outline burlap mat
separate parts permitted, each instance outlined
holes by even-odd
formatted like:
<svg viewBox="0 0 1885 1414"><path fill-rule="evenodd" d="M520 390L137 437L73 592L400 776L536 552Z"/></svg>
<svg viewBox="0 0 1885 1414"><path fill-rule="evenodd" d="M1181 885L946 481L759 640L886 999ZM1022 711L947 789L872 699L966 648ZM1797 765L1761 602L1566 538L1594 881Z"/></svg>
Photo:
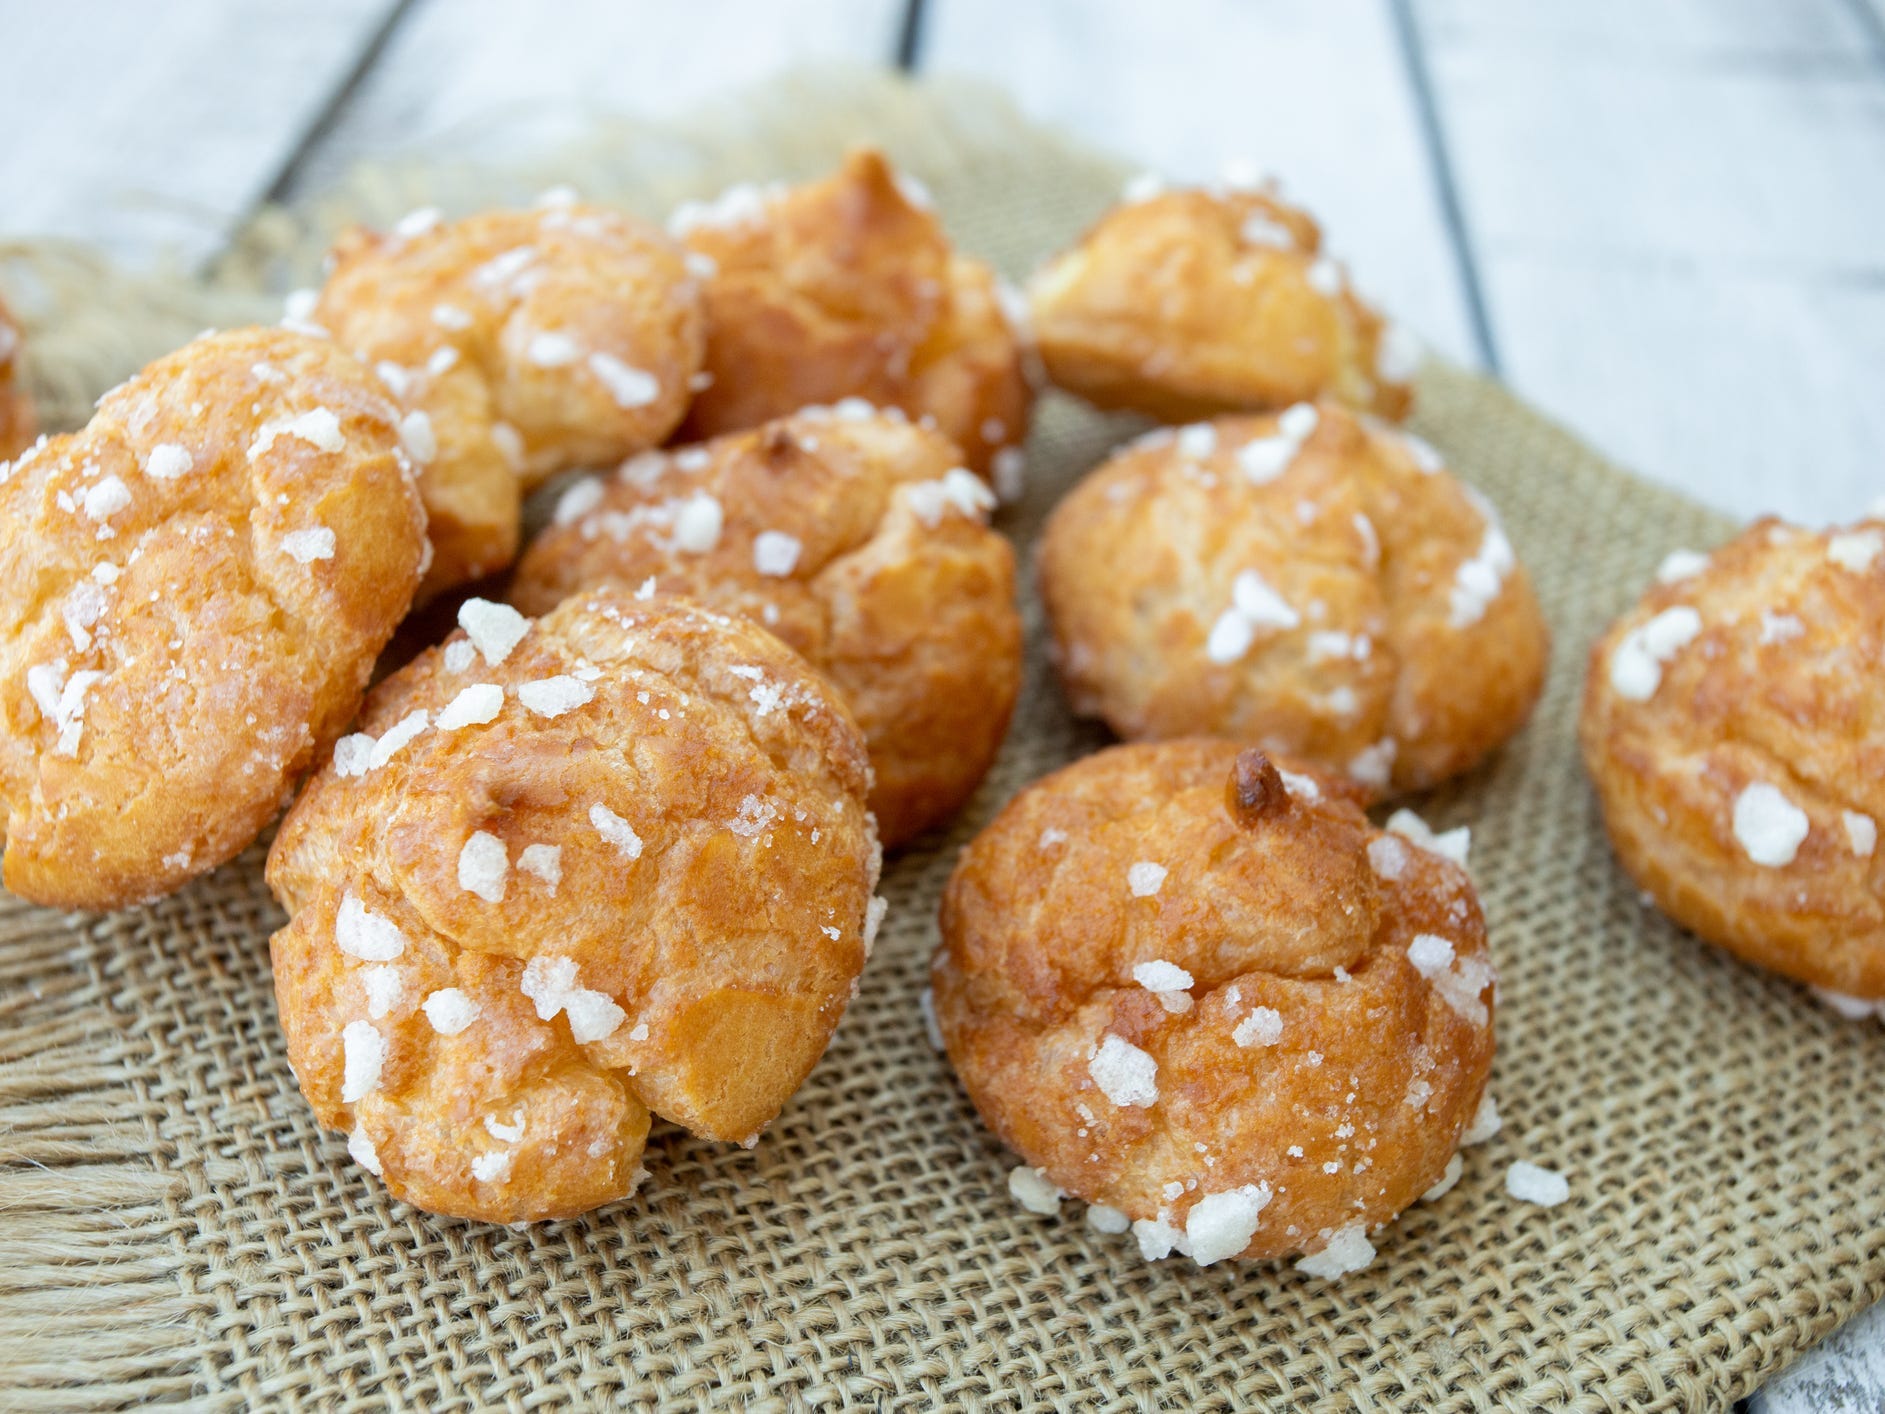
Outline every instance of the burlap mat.
<svg viewBox="0 0 1885 1414"><path fill-rule="evenodd" d="M1023 783L1101 743L1068 716L1043 662L1032 590L1030 676L1005 755L970 811L887 871L890 919L858 1000L810 1082L751 1154L657 1128L642 1196L579 1221L517 1231L433 1218L391 1201L313 1121L290 1076L274 1014L265 939L281 919L262 884L259 849L164 904L95 921L0 904L0 1404L97 1408L153 1398L216 1408L285 1404L446 1410L504 1406L931 1407L1722 1408L1885 1291L1885 1149L1875 1077L1885 1068L1885 1033L1832 1018L1799 991L1694 942L1645 906L1611 864L1574 751L1573 718L1586 644L1674 545L1709 546L1729 528L1721 518L1627 476L1490 383L1437 366L1423 379L1418 427L1501 506L1557 634L1549 691L1530 729L1486 770L1421 804L1436 824L1468 823L1504 985L1494 1082L1505 1132L1468 1155L1462 1182L1385 1233L1375 1266L1330 1286L1277 1266L1145 1264L1130 1241L1090 1235L1071 1202L1057 1222L1023 1214L1005 1192L1009 1165L926 1038L918 1008L939 889L960 845ZM325 206L256 223L210 285L126 279L75 253L39 250L0 273L35 308L35 377L68 421L105 385L201 327L254 313L258 283L307 276L342 213L386 220L427 197L458 211L562 181L651 211L738 177L813 174L862 137L878 139L928 181L962 243L1018 276L1111 199L1120 172L1030 127L981 90L825 75L776 88L687 131L613 127L545 171L504 177L449 163L360 175ZM1002 523L1024 543L1054 499L1127 428L1051 397L1031 441L1031 493ZM1567 1172L1571 1201L1547 1211L1505 1197L1503 1169L1520 1156Z"/></svg>

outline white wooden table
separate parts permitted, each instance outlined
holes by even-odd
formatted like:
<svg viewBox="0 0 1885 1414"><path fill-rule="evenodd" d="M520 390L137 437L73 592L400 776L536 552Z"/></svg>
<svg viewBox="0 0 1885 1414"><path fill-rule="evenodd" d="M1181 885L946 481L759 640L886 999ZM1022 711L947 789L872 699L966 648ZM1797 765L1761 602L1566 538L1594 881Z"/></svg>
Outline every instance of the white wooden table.
<svg viewBox="0 0 1885 1414"><path fill-rule="evenodd" d="M1273 171L1321 217L1360 284L1449 355L1491 370L1640 472L1744 517L1771 510L1811 523L1850 518L1885 490L1885 0L910 0L321 0L168 0L163 6L84 6L1 0L0 236L76 236L130 261L209 259L260 200L315 190L356 159L424 147L476 125L516 148L553 140L599 110L662 115L800 61L841 58L976 75L1005 85L1028 112L1179 178L1209 176L1236 157ZM1885 1408L1885 1316L1874 1310L1751 1402L1764 1414Z"/></svg>

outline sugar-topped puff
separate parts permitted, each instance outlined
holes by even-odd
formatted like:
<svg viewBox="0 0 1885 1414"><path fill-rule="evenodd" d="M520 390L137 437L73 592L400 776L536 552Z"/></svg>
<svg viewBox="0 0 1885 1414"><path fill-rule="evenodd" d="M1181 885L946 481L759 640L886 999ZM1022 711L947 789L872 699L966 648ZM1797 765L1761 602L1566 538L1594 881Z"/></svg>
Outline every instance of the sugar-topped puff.
<svg viewBox="0 0 1885 1414"><path fill-rule="evenodd" d="M307 317L373 366L408 413L405 429L429 512L435 556L421 597L504 568L516 554L521 491L569 467L606 464L663 441L682 418L702 356L705 329L699 287L675 245L658 229L623 213L578 204L550 203L531 210L490 211L448 224L423 211L384 235L355 228L334 249L332 272Z"/></svg>
<svg viewBox="0 0 1885 1414"><path fill-rule="evenodd" d="M1033 397L1024 372L1023 333L1010 321L995 275L985 264L956 252L920 185L893 170L880 151L852 151L835 174L798 187L738 187L712 203L691 203L674 212L670 225L704 278L709 327L705 382L691 408L683 435L692 440L752 427L803 408L858 397L926 419L958 446L969 469L1004 486L1014 481Z"/></svg>
<svg viewBox="0 0 1885 1414"><path fill-rule="evenodd" d="M0 301L0 463L5 461L30 445L35 435L36 422L32 406L25 389L20 360L22 341L20 331L4 301Z"/></svg>
<svg viewBox="0 0 1885 1414"><path fill-rule="evenodd" d="M526 551L513 583L512 599L527 612L543 612L579 588L605 582L632 589L648 582L759 622L807 658L847 700L867 739L876 777L870 800L887 846L895 846L951 816L972 794L999 750L1020 685L1022 649L1011 548L987 523L993 495L959 463L953 444L903 417L853 400L677 451L643 454L611 477L580 480L565 492L553 522Z"/></svg>
<svg viewBox="0 0 1885 1414"><path fill-rule="evenodd" d="M949 1057L984 1120L1050 1186L1108 1210L1102 1231L1131 1226L1147 1257L1181 1252L1199 1263L1311 1253L1305 1268L1330 1276L1366 1262L1375 1230L1442 1183L1479 1109L1493 1054L1494 976L1481 911L1465 870L1406 836L1373 830L1341 780L1230 742L1199 739L1104 749L1024 789L965 851L942 897L941 945L932 963L933 1004ZM1146 862L1165 870L1155 890L1140 887Z"/></svg>
<svg viewBox="0 0 1885 1414"><path fill-rule="evenodd" d="M1208 189L1135 189L1069 249L1047 262L1029 285L1032 326L1050 380L1102 407L1133 409L1173 423L1234 411L1274 410L1322 397L1394 420L1406 416L1422 351L1402 327L1385 321L1351 289L1342 266L1324 252L1316 221L1260 184L1233 180Z"/></svg>
<svg viewBox="0 0 1885 1414"><path fill-rule="evenodd" d="M1611 625L1592 649L1580 721L1581 745L1618 859L1634 880L1679 924L1748 960L1834 993L1873 1002L1885 1000L1885 854L1877 845L1885 804L1885 506L1874 517L1844 528L1812 532L1765 518L1708 556L1673 554L1638 603Z"/></svg>
<svg viewBox="0 0 1885 1414"><path fill-rule="evenodd" d="M882 906L872 903L881 857L864 799L869 775L863 740L845 707L797 656L751 624L678 600L602 591L578 595L534 623L506 605L471 599L459 613L463 629L375 687L356 727L285 819L268 859L268 881L292 919L272 940L277 997L295 1071L315 1112L396 1195L431 1211L507 1223L572 1216L633 1192L652 1111L704 1137L752 1144L822 1055L864 968Z"/></svg>
<svg viewBox="0 0 1885 1414"><path fill-rule="evenodd" d="M423 511L398 435L399 412L368 370L329 342L276 329L207 335L153 364L105 396L84 430L45 441L0 478L0 677L0 819L5 823L4 883L16 894L57 907L109 909L156 897L221 864L254 840L357 710L375 658L410 605L425 549Z"/></svg>
<svg viewBox="0 0 1885 1414"><path fill-rule="evenodd" d="M1079 484L1053 511L1040 544L1041 584L1063 680L1077 711L1100 716L1123 738L1156 739L1203 733L1250 742L1343 772L1375 795L1421 789L1470 768L1522 727L1541 690L1549 636L1529 580L1489 503L1446 471L1431 445L1325 402L1296 405L1276 416L1229 416L1151 435L1127 447Z"/></svg>

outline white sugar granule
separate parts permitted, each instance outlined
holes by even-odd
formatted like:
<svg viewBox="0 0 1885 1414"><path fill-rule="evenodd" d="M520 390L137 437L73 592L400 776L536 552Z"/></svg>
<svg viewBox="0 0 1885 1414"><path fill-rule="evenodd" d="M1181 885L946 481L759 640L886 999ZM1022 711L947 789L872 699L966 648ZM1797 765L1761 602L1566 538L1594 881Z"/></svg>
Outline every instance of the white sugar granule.
<svg viewBox="0 0 1885 1414"><path fill-rule="evenodd" d="M549 678L525 683L516 688L519 701L531 712L553 719L590 702L595 694L594 688L588 683L570 675L559 675Z"/></svg>
<svg viewBox="0 0 1885 1414"><path fill-rule="evenodd" d="M422 1008L432 1028L441 1035L454 1036L460 1034L479 1018L482 1008L459 988L444 988L433 992L425 998Z"/></svg>
<svg viewBox="0 0 1885 1414"><path fill-rule="evenodd" d="M790 576L797 565L802 549L800 539L786 533L768 530L760 533L755 539L753 549L754 568L760 575L776 577Z"/></svg>
<svg viewBox="0 0 1885 1414"><path fill-rule="evenodd" d="M1448 859L1464 868L1468 862L1471 842L1470 827L1462 826L1443 832L1434 832L1422 818L1409 809L1397 809L1389 818L1386 827L1388 832L1408 840L1426 851Z"/></svg>
<svg viewBox="0 0 1885 1414"><path fill-rule="evenodd" d="M1008 1182L1009 1193L1021 1207L1030 1212L1044 1216L1056 1216L1064 1192L1048 1180L1041 1171L1022 1165L1014 1168L1009 1175Z"/></svg>
<svg viewBox="0 0 1885 1414"><path fill-rule="evenodd" d="M1864 573L1885 550L1885 534L1875 530L1844 533L1832 536L1828 542L1827 557L1834 563L1854 573Z"/></svg>
<svg viewBox="0 0 1885 1414"><path fill-rule="evenodd" d="M193 459L189 451L181 445L173 443L164 443L153 447L142 469L147 476L160 480L173 480L189 472L193 467Z"/></svg>
<svg viewBox="0 0 1885 1414"><path fill-rule="evenodd" d="M494 1115L483 1116L482 1124L487 1133L502 1143L514 1145L522 1140L527 1129L524 1111L520 1108L513 1110L508 1121L501 1121Z"/></svg>
<svg viewBox="0 0 1885 1414"><path fill-rule="evenodd" d="M1392 767L1398 751L1398 743L1391 738L1386 738L1357 753L1348 763L1347 774L1361 784L1384 788L1390 783Z"/></svg>
<svg viewBox="0 0 1885 1414"><path fill-rule="evenodd" d="M1512 1162L1506 1173L1505 1187L1508 1194L1518 1200L1546 1207L1555 1207L1568 1199L1570 1191L1567 1179L1560 1173L1523 1160Z"/></svg>
<svg viewBox="0 0 1885 1414"><path fill-rule="evenodd" d="M578 988L566 994L563 1001L573 1040L580 1044L588 1044L600 1041L613 1034L625 1020L626 1012L603 992Z"/></svg>
<svg viewBox="0 0 1885 1414"><path fill-rule="evenodd" d="M560 846L533 844L528 846L520 853L517 863L519 870L532 875L546 884L553 896L559 886L562 875Z"/></svg>
<svg viewBox="0 0 1885 1414"><path fill-rule="evenodd" d="M1365 1268L1373 1262L1376 1252L1361 1223L1352 1223L1335 1231L1320 1251L1302 1258L1295 1265L1296 1270L1321 1279L1331 1280Z"/></svg>
<svg viewBox="0 0 1885 1414"><path fill-rule="evenodd" d="M1192 1259L1202 1267L1239 1254L1248 1246L1259 1225L1261 1212L1272 1198L1269 1183L1257 1183L1222 1192L1207 1194L1194 1205L1187 1216L1185 1231Z"/></svg>
<svg viewBox="0 0 1885 1414"><path fill-rule="evenodd" d="M409 714L391 727L375 742L368 760L368 769L376 769L382 766L405 746L427 729L430 723L429 713L424 709L419 709Z"/></svg>
<svg viewBox="0 0 1885 1414"><path fill-rule="evenodd" d="M574 363L581 355L581 347L573 337L560 331L549 331L536 334L530 340L526 349L526 358L533 365L544 368L559 368Z"/></svg>
<svg viewBox="0 0 1885 1414"><path fill-rule="evenodd" d="M375 739L365 733L353 733L338 739L333 750L333 767L337 775L343 778L358 777L370 769L372 754L376 744Z"/></svg>
<svg viewBox="0 0 1885 1414"><path fill-rule="evenodd" d="M336 535L332 529L318 526L286 533L280 540L281 549L297 562L305 565L317 560L325 560L334 558L336 546Z"/></svg>
<svg viewBox="0 0 1885 1414"><path fill-rule="evenodd" d="M588 368L621 409L631 410L655 403L660 393L660 384L654 376L643 370L635 368L605 351L589 355Z"/></svg>
<svg viewBox="0 0 1885 1414"><path fill-rule="evenodd" d="M461 308L450 304L439 304L434 306L430 317L438 327L452 331L461 331L470 327L473 321L472 316Z"/></svg>
<svg viewBox="0 0 1885 1414"><path fill-rule="evenodd" d="M369 1019L382 1020L399 1002L403 989L400 971L391 965L376 964L359 969L358 974L366 999Z"/></svg>
<svg viewBox="0 0 1885 1414"><path fill-rule="evenodd" d="M280 438L289 437L299 440L324 453L338 453L346 446L336 414L328 408L318 407L293 417L275 420L265 423L246 454L251 462L268 453Z"/></svg>
<svg viewBox="0 0 1885 1414"><path fill-rule="evenodd" d="M422 410L414 410L405 414L399 425L399 436L402 447L413 462L420 466L428 465L436 458L438 451L437 437L429 416Z"/></svg>
<svg viewBox="0 0 1885 1414"><path fill-rule="evenodd" d="M1477 551L1459 566L1450 591L1450 625L1461 630L1479 622L1501 593L1505 583L1516 565L1516 559L1508 538L1497 523L1489 521Z"/></svg>
<svg viewBox="0 0 1885 1414"><path fill-rule="evenodd" d="M502 840L486 831L476 831L468 838L462 847L457 862L457 876L460 888L477 896L490 903L501 903L504 899L509 866L507 850Z"/></svg>
<svg viewBox="0 0 1885 1414"><path fill-rule="evenodd" d="M443 666L448 672L459 673L470 667L477 654L476 646L467 638L454 639L445 645L442 655Z"/></svg>
<svg viewBox="0 0 1885 1414"><path fill-rule="evenodd" d="M941 478L907 485L905 492L911 510L926 527L937 528L950 510L980 524L997 503L994 494L979 478L964 468L951 468Z"/></svg>
<svg viewBox="0 0 1885 1414"><path fill-rule="evenodd" d="M362 1100L378 1086L387 1052L386 1039L367 1021L352 1021L342 1029L343 1057L343 1081L341 1097L343 1103L351 1104Z"/></svg>
<svg viewBox="0 0 1885 1414"><path fill-rule="evenodd" d="M1421 1195L1423 1201L1435 1201L1450 1191L1458 1182L1463 1170L1463 1160L1461 1155L1457 1152L1449 1158L1442 1175L1434 1184Z"/></svg>
<svg viewBox="0 0 1885 1414"><path fill-rule="evenodd" d="M132 497L129 489L121 479L114 475L107 475L88 487L81 499L80 504L85 514L94 521L105 521L131 504Z"/></svg>
<svg viewBox="0 0 1885 1414"><path fill-rule="evenodd" d="M504 695L502 687L491 683L481 683L464 687L438 715L435 726L440 730L456 730L470 725L487 724L496 718L502 710Z"/></svg>
<svg viewBox="0 0 1885 1414"><path fill-rule="evenodd" d="M926 986L919 994L919 1009L923 1019L926 1036L932 1049L940 1053L946 1049L936 1012L933 987Z"/></svg>
<svg viewBox="0 0 1885 1414"><path fill-rule="evenodd" d="M1502 1121L1495 1098L1490 1092L1484 1092L1472 1119L1461 1136L1461 1146L1473 1146L1486 1142L1499 1133L1502 1127Z"/></svg>
<svg viewBox="0 0 1885 1414"><path fill-rule="evenodd" d="M590 807L589 818L591 823L606 842L614 846L626 857L632 860L641 856L643 845L642 840L625 819L602 804L598 803Z"/></svg>
<svg viewBox="0 0 1885 1414"><path fill-rule="evenodd" d="M1678 549L1669 553L1660 563L1655 573L1656 582L1665 584L1672 583L1691 577L1708 567L1710 560L1708 555L1686 549Z"/></svg>
<svg viewBox="0 0 1885 1414"><path fill-rule="evenodd" d="M1237 1024L1232 1033L1234 1042L1244 1049L1254 1045L1274 1046L1280 1042L1283 1029L1283 1019L1278 1011L1269 1007L1257 1006Z"/></svg>
<svg viewBox="0 0 1885 1414"><path fill-rule="evenodd" d="M1737 797L1733 809L1733 832L1744 851L1753 862L1768 867L1783 867L1791 863L1810 830L1809 817L1769 783L1757 782L1746 786Z"/></svg>
<svg viewBox="0 0 1885 1414"><path fill-rule="evenodd" d="M1175 446L1181 456L1196 459L1207 458L1216 452L1218 444L1217 430L1211 423L1197 423L1180 428L1175 439Z"/></svg>
<svg viewBox="0 0 1885 1414"><path fill-rule="evenodd" d="M1255 626L1234 607L1225 610L1215 622L1207 638L1205 653L1210 662L1227 666L1242 659L1255 641Z"/></svg>
<svg viewBox="0 0 1885 1414"><path fill-rule="evenodd" d="M1195 983L1191 973L1166 960L1153 960L1137 964L1132 969L1132 976L1139 985L1153 992L1174 991L1188 991Z"/></svg>
<svg viewBox="0 0 1885 1414"><path fill-rule="evenodd" d="M1156 1080L1157 1063L1151 1055L1117 1035L1107 1034L1089 1061L1089 1073L1100 1090L1114 1105L1122 1107L1147 1107L1156 1102L1158 1095Z"/></svg>
<svg viewBox="0 0 1885 1414"><path fill-rule="evenodd" d="M1877 840L1877 825L1873 818L1865 814L1848 810L1842 812L1842 819L1852 853L1859 858L1869 858L1874 852Z"/></svg>
<svg viewBox="0 0 1885 1414"><path fill-rule="evenodd" d="M1610 666L1610 681L1615 691L1624 698L1635 701L1647 701L1654 696L1660 685L1663 665L1701 632L1702 622L1699 613L1690 606L1676 606L1663 611L1623 636L1613 653Z"/></svg>
<svg viewBox="0 0 1885 1414"><path fill-rule="evenodd" d="M1320 787L1312 777L1280 768L1279 774L1288 792L1293 798L1309 803L1317 802L1321 797Z"/></svg>
<svg viewBox="0 0 1885 1414"><path fill-rule="evenodd" d="M505 1181L510 1175L514 1159L513 1151L505 1149L478 1155L472 1159L470 1167L473 1178L480 1182L495 1183Z"/></svg>
<svg viewBox="0 0 1885 1414"><path fill-rule="evenodd" d="M341 952L364 961L385 963L401 957L407 943L405 935L392 921L367 909L355 894L348 892L343 898L336 916L334 939Z"/></svg>
<svg viewBox="0 0 1885 1414"><path fill-rule="evenodd" d="M524 996L533 1002L539 1019L549 1021L561 1011L566 996L577 987L578 966L573 959L562 957L536 957L527 962L520 980L520 989Z"/></svg>
<svg viewBox="0 0 1885 1414"><path fill-rule="evenodd" d="M490 666L497 666L504 661L529 630L530 621L509 605L474 597L466 601L458 611L457 622Z"/></svg>
<svg viewBox="0 0 1885 1414"><path fill-rule="evenodd" d="M689 553L704 554L717 547L725 518L720 502L707 492L698 492L679 505L674 514L673 541L676 549Z"/></svg>
<svg viewBox="0 0 1885 1414"><path fill-rule="evenodd" d="M1300 615L1253 569L1240 572L1233 583L1232 595L1233 607L1258 628L1293 629L1301 623Z"/></svg>
<svg viewBox="0 0 1885 1414"><path fill-rule="evenodd" d="M1451 942L1434 934L1423 933L1417 935L1407 949L1407 955L1410 962L1421 975L1430 981L1451 969L1455 956L1455 948Z"/></svg>
<svg viewBox="0 0 1885 1414"><path fill-rule="evenodd" d="M348 1141L348 1153L366 1170L376 1176L382 1176L382 1165L376 1150L370 1138L363 1129L356 1129L350 1135Z"/></svg>
<svg viewBox="0 0 1885 1414"><path fill-rule="evenodd" d="M1380 878L1390 881L1398 880L1402 875L1408 862L1407 846L1398 838L1388 833L1372 838L1367 847L1367 856L1373 872Z"/></svg>
<svg viewBox="0 0 1885 1414"><path fill-rule="evenodd" d="M1158 894L1168 873L1166 867L1150 861L1139 861L1131 865L1127 872L1127 880L1130 892L1135 897L1146 897Z"/></svg>
<svg viewBox="0 0 1885 1414"><path fill-rule="evenodd" d="M1121 1210L1102 1204L1088 1205L1085 1216L1086 1225L1094 1231L1106 1235L1124 1234L1131 1226L1131 1218Z"/></svg>
<svg viewBox="0 0 1885 1414"><path fill-rule="evenodd" d="M555 525L564 526L582 519L601 504L605 496L605 487L600 479L592 476L576 481L563 492L558 501L552 518Z"/></svg>

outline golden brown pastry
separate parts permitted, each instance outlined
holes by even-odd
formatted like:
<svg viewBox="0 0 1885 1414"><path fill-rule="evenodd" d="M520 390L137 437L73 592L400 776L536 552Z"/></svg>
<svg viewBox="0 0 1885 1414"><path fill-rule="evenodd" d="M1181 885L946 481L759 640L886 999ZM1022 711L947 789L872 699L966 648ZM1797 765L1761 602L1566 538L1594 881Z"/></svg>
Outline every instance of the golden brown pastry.
<svg viewBox="0 0 1885 1414"><path fill-rule="evenodd" d="M517 552L521 491L564 469L612 462L663 441L681 420L702 356L704 329L699 290L678 249L656 229L623 213L554 201L530 211L493 211L444 225L431 210L416 212L389 234L350 230L335 247L332 273L306 317L371 364L410 413L408 437L429 514L434 557L421 598L505 567Z"/></svg>
<svg viewBox="0 0 1885 1414"><path fill-rule="evenodd" d="M0 461L4 461L30 445L35 435L36 425L32 407L23 385L23 375L19 365L20 333L4 302L0 302Z"/></svg>
<svg viewBox="0 0 1885 1414"><path fill-rule="evenodd" d="M1678 551L1637 605L1611 625L1592 650L1580 723L1581 744L1618 859L1662 909L1685 927L1755 963L1850 998L1885 1000L1885 857L1877 848L1885 798L1885 510L1848 529L1812 532L1764 519L1708 557Z"/></svg>
<svg viewBox="0 0 1885 1414"><path fill-rule="evenodd" d="M1404 836L1374 830L1338 781L1220 740L1111 747L1025 789L966 850L942 898L942 944L932 964L933 1006L950 1059L985 1121L1048 1185L1098 1206L1101 1230L1133 1229L1148 1258L1181 1251L1200 1263L1310 1252L1305 1270L1335 1276L1373 1257L1368 1235L1443 1181L1478 1109L1493 1055L1494 974L1475 890L1459 865Z"/></svg>
<svg viewBox="0 0 1885 1414"><path fill-rule="evenodd" d="M736 187L711 203L691 203L675 211L669 229L685 243L704 276L709 329L706 369L711 378L690 409L683 437L697 439L752 427L810 405L829 405L851 396L927 419L962 450L968 467L1013 491L1031 404L1018 335L1004 313L995 275L986 265L955 252L920 186L893 171L880 152L866 149L852 153L833 176L801 187Z"/></svg>
<svg viewBox="0 0 1885 1414"><path fill-rule="evenodd" d="M1258 184L1228 183L1206 190L1132 190L1071 248L1039 270L1029 288L1033 333L1051 381L1102 407L1133 409L1173 423L1229 412L1272 410L1321 397L1395 420L1407 415L1421 351L1410 333L1384 320L1351 291L1343 268L1322 251L1320 229L1309 215Z"/></svg>
<svg viewBox="0 0 1885 1414"><path fill-rule="evenodd" d="M663 593L680 593L763 624L826 675L850 705L866 737L876 777L869 800L888 848L954 815L985 775L1004 737L1021 679L1021 627L1014 603L1013 556L1006 539L985 525L993 497L958 464L958 451L939 435L853 400L831 410L817 409L691 448L635 458L612 477L577 481L563 496L553 524L529 547L513 583L512 600L527 613L543 613L577 589L605 582L632 589L651 579Z"/></svg>
<svg viewBox="0 0 1885 1414"><path fill-rule="evenodd" d="M329 342L273 329L209 335L160 360L104 397L86 429L50 440L0 475L0 788L7 889L48 906L109 909L162 895L229 859L257 836L357 710L374 660L410 603L425 547L423 510L399 442L397 410L367 370Z"/></svg>
<svg viewBox="0 0 1885 1414"><path fill-rule="evenodd" d="M855 723L803 661L752 625L677 600L601 592L576 597L534 624L504 605L470 599L459 615L466 629L375 688L359 724L287 817L269 856L268 882L292 918L271 942L278 1003L298 1081L322 1124L349 1133L351 1152L397 1196L434 1212L508 1223L573 1216L634 1192L652 1111L704 1137L752 1144L818 1060L856 987L882 908L871 900L881 860L864 802L867 762Z"/></svg>
<svg viewBox="0 0 1885 1414"><path fill-rule="evenodd" d="M1424 788L1472 767L1523 725L1541 689L1549 638L1533 592L1489 503L1447 473L1429 445L1326 404L1300 404L1277 416L1228 417L1142 438L1082 481L1051 515L1041 543L1040 577L1062 676L1077 711L1103 717L1122 738L1155 739L1203 733L1250 742L1343 772L1377 795Z"/></svg>

